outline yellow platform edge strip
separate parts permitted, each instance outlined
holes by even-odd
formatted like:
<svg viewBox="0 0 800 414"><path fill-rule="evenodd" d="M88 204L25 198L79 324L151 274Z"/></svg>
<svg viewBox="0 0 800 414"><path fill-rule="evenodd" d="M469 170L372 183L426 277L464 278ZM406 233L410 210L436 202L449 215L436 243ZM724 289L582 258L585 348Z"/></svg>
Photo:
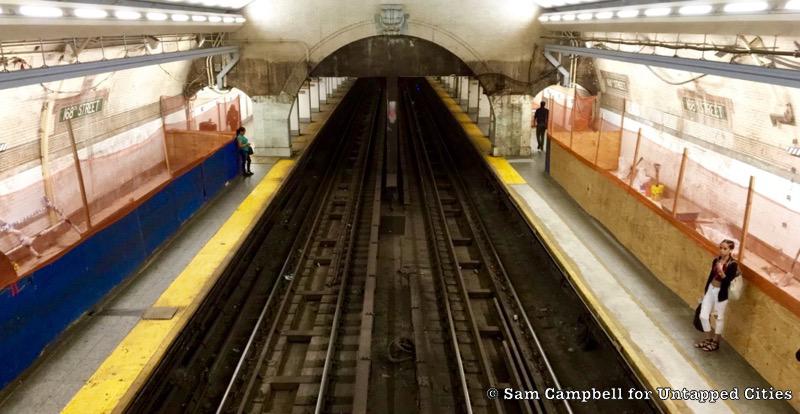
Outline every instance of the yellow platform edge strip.
<svg viewBox="0 0 800 414"><path fill-rule="evenodd" d="M491 144L489 140L437 82L428 77L428 81L460 124L465 132L487 162L499 180L504 184L514 203L547 245L567 275L591 307L616 342L619 349L641 377L652 389L669 386L668 382L659 371L644 355L636 344L631 341L625 329L619 326L617 322L588 286L574 262L561 248L541 221L531 210L527 204L510 185L527 183L523 178L504 158L487 155ZM683 402L676 400L659 401L667 411L675 413L689 413L693 411Z"/></svg>
<svg viewBox="0 0 800 414"><path fill-rule="evenodd" d="M176 307L178 311L171 320L140 320L69 402L62 412L71 414L102 413L122 411L153 370L169 346L179 334L251 231L295 165L294 160L279 160L238 207L235 211L156 301L153 306Z"/></svg>

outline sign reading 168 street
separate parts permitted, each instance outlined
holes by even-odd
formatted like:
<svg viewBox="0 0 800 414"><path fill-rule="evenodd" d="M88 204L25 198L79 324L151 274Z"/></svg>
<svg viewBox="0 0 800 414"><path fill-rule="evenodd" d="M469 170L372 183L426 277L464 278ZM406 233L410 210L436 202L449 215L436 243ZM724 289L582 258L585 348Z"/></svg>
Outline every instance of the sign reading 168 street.
<svg viewBox="0 0 800 414"><path fill-rule="evenodd" d="M60 114L60 121L64 121L74 119L83 116L99 112L102 110L103 102L103 98L91 101L68 106L61 109Z"/></svg>

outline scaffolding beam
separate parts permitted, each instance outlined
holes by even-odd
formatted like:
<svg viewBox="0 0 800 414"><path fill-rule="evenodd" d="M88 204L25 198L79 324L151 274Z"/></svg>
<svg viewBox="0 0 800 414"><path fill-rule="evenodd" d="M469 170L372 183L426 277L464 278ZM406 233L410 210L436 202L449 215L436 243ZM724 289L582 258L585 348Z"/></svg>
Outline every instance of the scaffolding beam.
<svg viewBox="0 0 800 414"><path fill-rule="evenodd" d="M204 48L185 51L163 53L98 61L46 67L5 72L0 72L0 90L91 75L118 71L153 65L193 59L222 54L238 54L239 46L224 46L226 47Z"/></svg>
<svg viewBox="0 0 800 414"><path fill-rule="evenodd" d="M710 61L667 56L651 55L629 52L590 48L559 45L545 45L545 52L553 52L598 58L659 67L744 80L795 88L800 88L800 71L776 68L770 68L759 66Z"/></svg>

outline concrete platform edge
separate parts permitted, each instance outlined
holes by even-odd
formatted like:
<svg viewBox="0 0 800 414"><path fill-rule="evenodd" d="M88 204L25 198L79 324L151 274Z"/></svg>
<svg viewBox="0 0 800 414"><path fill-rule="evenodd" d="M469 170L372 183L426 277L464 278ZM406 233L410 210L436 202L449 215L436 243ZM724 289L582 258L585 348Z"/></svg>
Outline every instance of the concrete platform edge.
<svg viewBox="0 0 800 414"><path fill-rule="evenodd" d="M156 301L152 307L175 307L179 309L171 320L140 320L63 409L62 413L100 413L123 412L157 365L169 347L187 324L274 198L294 169L298 160L281 160L276 163L235 211ZM327 116L311 138L316 139L316 133L327 123ZM338 101L329 111L334 111ZM346 93L346 86L342 95Z"/></svg>

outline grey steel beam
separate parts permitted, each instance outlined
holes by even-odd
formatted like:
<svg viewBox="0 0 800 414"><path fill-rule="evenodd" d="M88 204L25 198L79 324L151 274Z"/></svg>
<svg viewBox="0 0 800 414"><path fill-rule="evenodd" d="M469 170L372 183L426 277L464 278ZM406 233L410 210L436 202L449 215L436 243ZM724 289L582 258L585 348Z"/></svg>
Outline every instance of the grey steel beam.
<svg viewBox="0 0 800 414"><path fill-rule="evenodd" d="M225 77L232 68L239 62L240 56L238 52L230 55L230 58L225 66L219 72L216 77L216 89L218 90L222 89L224 80Z"/></svg>
<svg viewBox="0 0 800 414"><path fill-rule="evenodd" d="M23 86L72 78L135 68L184 60L189 60L209 56L223 54L238 54L239 46L224 46L226 47L206 48L185 51L164 53L106 60L93 62L79 63L47 67L6 72L0 72L0 90Z"/></svg>
<svg viewBox="0 0 800 414"><path fill-rule="evenodd" d="M800 88L800 71L784 69L710 61L667 56L651 55L629 52L558 45L545 45L545 52L549 51L598 58L613 60L685 71L719 76L795 88Z"/></svg>
<svg viewBox="0 0 800 414"><path fill-rule="evenodd" d="M558 72L563 75L563 79L562 86L566 87L570 87L571 83L571 76L570 72L566 68L562 66L559 60L554 57L550 51L545 50L544 54L546 58L553 66L557 68Z"/></svg>

